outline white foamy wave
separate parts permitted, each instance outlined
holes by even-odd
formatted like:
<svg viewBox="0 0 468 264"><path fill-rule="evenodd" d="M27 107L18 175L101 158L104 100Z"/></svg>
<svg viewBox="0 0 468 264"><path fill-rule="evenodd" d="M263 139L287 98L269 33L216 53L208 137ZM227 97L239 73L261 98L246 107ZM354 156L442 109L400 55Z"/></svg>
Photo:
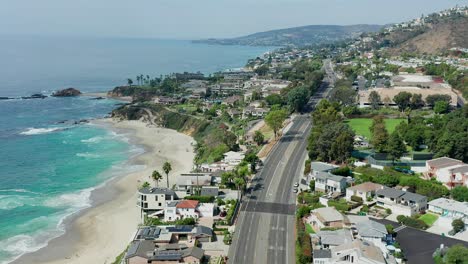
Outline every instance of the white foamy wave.
<svg viewBox="0 0 468 264"><path fill-rule="evenodd" d="M44 201L44 206L51 207L59 208L64 207L78 209L82 209L91 206L91 192L94 188L89 188L79 191L79 192L63 194L55 197L50 198Z"/></svg>
<svg viewBox="0 0 468 264"><path fill-rule="evenodd" d="M57 127L53 128L29 128L26 130L20 133L22 135L34 135L45 134L50 133L56 131L64 130L67 128L60 127Z"/></svg>
<svg viewBox="0 0 468 264"><path fill-rule="evenodd" d="M81 140L81 142L86 143L97 143L101 142L104 138L99 136L95 136L97 137L93 137L88 139Z"/></svg>
<svg viewBox="0 0 468 264"><path fill-rule="evenodd" d="M31 191L24 189L0 189L0 192L11 192L24 193L39 194L39 193Z"/></svg>
<svg viewBox="0 0 468 264"><path fill-rule="evenodd" d="M99 158L100 156L100 155L87 152L85 153L78 153L75 155L79 157L90 158Z"/></svg>
<svg viewBox="0 0 468 264"><path fill-rule="evenodd" d="M34 206L38 204L38 200L36 198L32 197L25 196L19 195L0 195L0 209L5 210L9 210L26 205Z"/></svg>

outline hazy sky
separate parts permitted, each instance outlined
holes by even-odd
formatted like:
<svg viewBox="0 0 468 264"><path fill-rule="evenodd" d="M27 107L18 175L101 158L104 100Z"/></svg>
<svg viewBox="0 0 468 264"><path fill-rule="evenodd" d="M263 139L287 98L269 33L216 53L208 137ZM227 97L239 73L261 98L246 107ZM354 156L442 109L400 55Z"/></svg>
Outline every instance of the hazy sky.
<svg viewBox="0 0 468 264"><path fill-rule="evenodd" d="M229 37L273 29L314 24L383 24L402 21L457 5L468 5L468 0L300 0L0 0L0 34L92 35L188 39L212 37Z"/></svg>

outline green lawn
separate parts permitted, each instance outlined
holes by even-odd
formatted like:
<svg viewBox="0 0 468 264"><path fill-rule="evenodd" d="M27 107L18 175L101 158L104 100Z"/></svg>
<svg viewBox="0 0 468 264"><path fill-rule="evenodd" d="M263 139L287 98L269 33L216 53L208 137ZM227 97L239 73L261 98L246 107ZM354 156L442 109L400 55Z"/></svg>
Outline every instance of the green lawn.
<svg viewBox="0 0 468 264"><path fill-rule="evenodd" d="M355 119L351 119L344 121L349 124L352 129L354 130L357 135L360 135L365 137L368 139L372 138L370 133L369 128L372 124L372 119L370 118L353 118ZM407 122L406 119L385 119L384 121L387 129L389 133L391 133L395 130L396 126L402 122Z"/></svg>
<svg viewBox="0 0 468 264"><path fill-rule="evenodd" d="M425 222L428 226L432 226L437 219L438 219L438 215L427 213L423 215L422 215L419 219Z"/></svg>
<svg viewBox="0 0 468 264"><path fill-rule="evenodd" d="M306 231L308 234L315 234L315 232L311 225L307 223L305 223Z"/></svg>

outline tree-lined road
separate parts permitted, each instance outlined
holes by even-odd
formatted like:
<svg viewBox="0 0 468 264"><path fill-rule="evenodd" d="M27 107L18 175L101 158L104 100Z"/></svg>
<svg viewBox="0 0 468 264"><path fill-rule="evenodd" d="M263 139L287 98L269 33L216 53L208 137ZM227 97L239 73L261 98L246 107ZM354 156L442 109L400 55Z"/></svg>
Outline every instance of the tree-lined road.
<svg viewBox="0 0 468 264"><path fill-rule="evenodd" d="M306 114L295 118L291 127L282 137L265 160L263 170L256 175L242 203L239 215L236 224L236 229L230 249L228 263L237 264L264 263L291 264L295 263L295 202L296 196L292 191L294 183L299 181L302 174L305 160L307 155L306 151L307 141L311 127L311 121ZM324 65L326 76L319 90L309 101L309 109L313 109L316 104L329 93L329 79L334 83L335 77L330 60L325 60Z"/></svg>

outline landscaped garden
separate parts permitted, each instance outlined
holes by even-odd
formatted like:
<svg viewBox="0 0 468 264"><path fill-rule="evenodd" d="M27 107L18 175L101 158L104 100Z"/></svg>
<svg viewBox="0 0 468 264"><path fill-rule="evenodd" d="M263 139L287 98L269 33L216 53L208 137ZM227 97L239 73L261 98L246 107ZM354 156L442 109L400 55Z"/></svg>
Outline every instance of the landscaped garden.
<svg viewBox="0 0 468 264"><path fill-rule="evenodd" d="M373 121L372 118L352 118L354 119L349 119L345 121L355 132L358 135L364 136L368 139L372 138L371 137L371 133L369 129L371 126ZM384 119L385 126L388 132L391 133L395 130L396 126L402 122L408 122L404 119L400 118L401 119Z"/></svg>

